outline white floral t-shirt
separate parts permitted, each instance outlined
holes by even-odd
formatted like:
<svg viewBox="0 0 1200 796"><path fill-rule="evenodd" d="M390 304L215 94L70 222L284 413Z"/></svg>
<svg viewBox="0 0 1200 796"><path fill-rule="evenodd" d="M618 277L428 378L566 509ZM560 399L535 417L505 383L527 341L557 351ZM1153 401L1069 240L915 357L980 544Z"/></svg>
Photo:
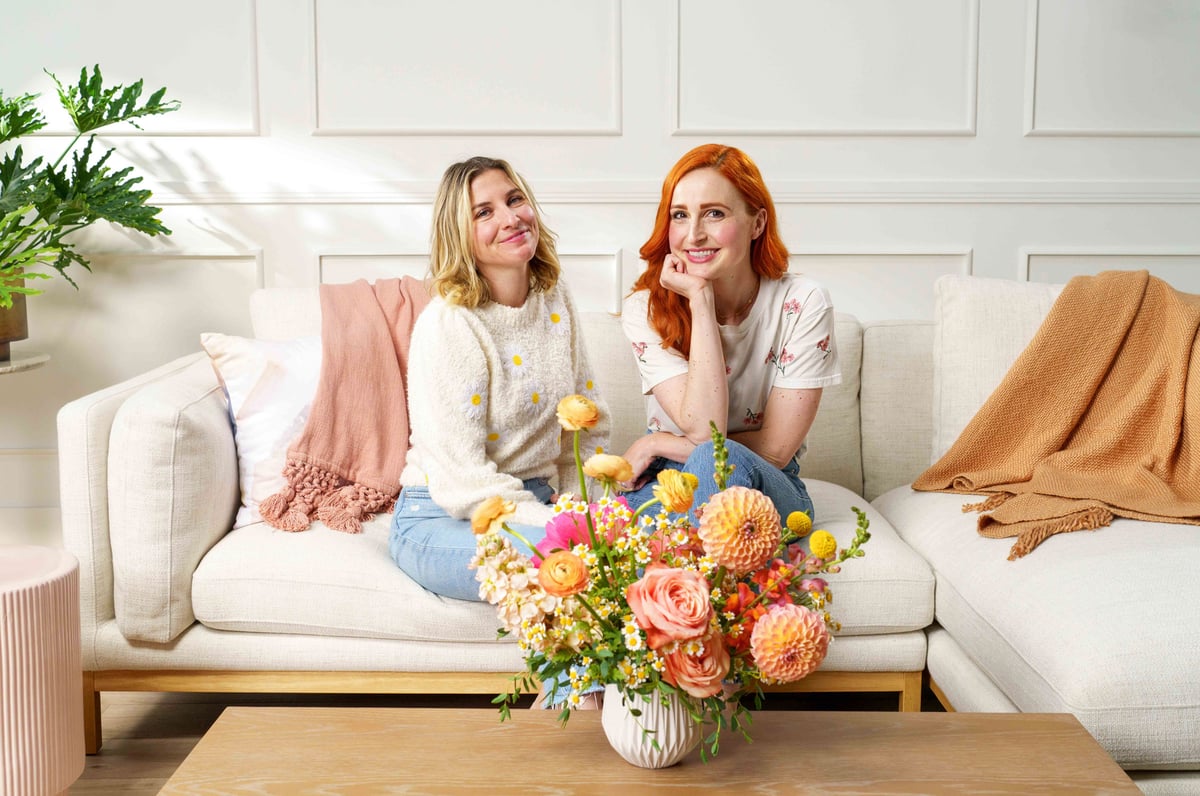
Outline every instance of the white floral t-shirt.
<svg viewBox="0 0 1200 796"><path fill-rule="evenodd" d="M778 280L762 280L757 297L748 317L739 324L719 327L730 391L727 433L756 430L761 424L767 399L773 387L791 389L822 388L842 382L834 332L834 310L828 291L816 281L799 274L787 273ZM688 371L688 361L675 349L663 349L661 338L648 321L648 292L643 290L630 295L623 304L622 325L638 362L646 404L648 430L683 434L651 394L654 386ZM803 444L796 456L801 458L805 449Z"/></svg>

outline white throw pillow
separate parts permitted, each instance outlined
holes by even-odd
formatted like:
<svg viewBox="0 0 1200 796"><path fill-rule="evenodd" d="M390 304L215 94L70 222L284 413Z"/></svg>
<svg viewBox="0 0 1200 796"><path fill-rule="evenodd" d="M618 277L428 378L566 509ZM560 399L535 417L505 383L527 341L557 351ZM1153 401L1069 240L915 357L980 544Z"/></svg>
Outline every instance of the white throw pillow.
<svg viewBox="0 0 1200 796"><path fill-rule="evenodd" d="M947 274L935 282L935 298L933 366L933 434L931 463L943 456L998 385L1011 366L1028 345L1064 286Z"/></svg>
<svg viewBox="0 0 1200 796"><path fill-rule="evenodd" d="M321 343L319 335L280 341L257 340L215 333L201 334L201 344L210 357L218 378L226 390L234 429L241 493L241 505L234 523L235 528L260 521L259 503L285 486L283 475L287 449L300 434L306 423L319 378L321 363Z"/></svg>

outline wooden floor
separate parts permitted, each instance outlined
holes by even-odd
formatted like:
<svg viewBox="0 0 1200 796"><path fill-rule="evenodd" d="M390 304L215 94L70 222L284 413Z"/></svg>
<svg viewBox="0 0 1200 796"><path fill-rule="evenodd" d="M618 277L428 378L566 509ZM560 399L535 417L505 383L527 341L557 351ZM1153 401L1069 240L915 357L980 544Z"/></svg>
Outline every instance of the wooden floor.
<svg viewBox="0 0 1200 796"><path fill-rule="evenodd" d="M106 693L102 694L103 746L98 755L88 757L83 775L68 791L72 794L127 794L131 796L154 796L227 705L270 705L420 707L474 707L493 710L488 696L364 696ZM780 693L767 696L766 709L860 710L896 710L896 696L892 694L796 694ZM936 698L927 690L923 695L923 711L942 710Z"/></svg>

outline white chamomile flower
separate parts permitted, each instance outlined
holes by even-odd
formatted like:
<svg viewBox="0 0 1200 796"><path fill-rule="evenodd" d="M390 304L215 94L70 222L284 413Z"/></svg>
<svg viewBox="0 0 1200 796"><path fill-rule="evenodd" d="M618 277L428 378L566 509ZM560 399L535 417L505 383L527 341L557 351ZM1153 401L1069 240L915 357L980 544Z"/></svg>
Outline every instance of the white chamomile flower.
<svg viewBox="0 0 1200 796"><path fill-rule="evenodd" d="M522 378L531 372L528 361L528 355L523 347L515 345L505 346L502 352L502 361L504 369L511 377L518 378Z"/></svg>
<svg viewBox="0 0 1200 796"><path fill-rule="evenodd" d="M547 308L549 327L553 333L562 335L569 334L570 330L570 324L565 305L558 302L551 302Z"/></svg>
<svg viewBox="0 0 1200 796"><path fill-rule="evenodd" d="M467 417L473 420L480 420L487 414L487 395L486 382L478 381L467 386L461 398L461 406Z"/></svg>
<svg viewBox="0 0 1200 796"><path fill-rule="evenodd" d="M528 416L537 416L548 410L553 412L555 408L555 402L543 392L540 384L535 381L529 380L522 386L521 410Z"/></svg>

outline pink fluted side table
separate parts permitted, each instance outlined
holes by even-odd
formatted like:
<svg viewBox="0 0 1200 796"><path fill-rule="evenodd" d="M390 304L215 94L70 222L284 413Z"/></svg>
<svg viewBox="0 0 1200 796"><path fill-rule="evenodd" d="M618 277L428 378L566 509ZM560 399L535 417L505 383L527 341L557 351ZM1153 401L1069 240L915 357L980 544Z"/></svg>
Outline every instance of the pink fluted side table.
<svg viewBox="0 0 1200 796"><path fill-rule="evenodd" d="M65 792L82 772L85 763L82 716L78 562L70 553L60 549L27 545L0 545L0 796L41 796Z"/></svg>

